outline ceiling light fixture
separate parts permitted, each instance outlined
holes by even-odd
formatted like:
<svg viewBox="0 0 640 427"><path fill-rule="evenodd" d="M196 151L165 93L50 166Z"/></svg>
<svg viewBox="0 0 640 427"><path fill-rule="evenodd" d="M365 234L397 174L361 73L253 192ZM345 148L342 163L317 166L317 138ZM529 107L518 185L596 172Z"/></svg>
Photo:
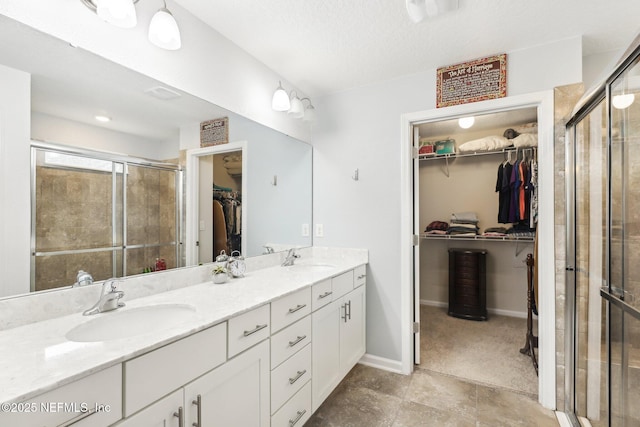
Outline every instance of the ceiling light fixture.
<svg viewBox="0 0 640 427"><path fill-rule="evenodd" d="M459 127L463 129L467 129L473 126L475 119L472 115L468 117L464 117L459 119L458 122Z"/></svg>
<svg viewBox="0 0 640 427"><path fill-rule="evenodd" d="M635 98L634 94L632 93L626 93L628 94L615 95L612 99L612 105L617 109L625 109L629 107L634 102Z"/></svg>
<svg viewBox="0 0 640 427"><path fill-rule="evenodd" d="M169 50L178 50L181 46L181 38L179 29L176 20L166 6L166 1L164 1L164 7L160 8L154 15L150 23L148 35L149 40L155 45L161 48Z"/></svg>
<svg viewBox="0 0 640 427"><path fill-rule="evenodd" d="M291 91L289 95L283 87L280 80L279 84L272 97L272 107L273 111L286 112L292 117L298 119L302 118L305 121L315 121L315 109L311 102L311 100L307 97L300 99L295 90ZM305 108L303 101L308 101L309 105Z"/></svg>
<svg viewBox="0 0 640 427"><path fill-rule="evenodd" d="M137 24L137 19L134 5L139 1L137 0L80 0L84 5L96 13L103 20L113 25L123 28L134 28ZM181 46L181 41L180 32L176 21L171 12L167 9L166 2L163 0L163 7L158 10L154 15L150 23L148 34L149 41L158 47L169 50L178 50Z"/></svg>

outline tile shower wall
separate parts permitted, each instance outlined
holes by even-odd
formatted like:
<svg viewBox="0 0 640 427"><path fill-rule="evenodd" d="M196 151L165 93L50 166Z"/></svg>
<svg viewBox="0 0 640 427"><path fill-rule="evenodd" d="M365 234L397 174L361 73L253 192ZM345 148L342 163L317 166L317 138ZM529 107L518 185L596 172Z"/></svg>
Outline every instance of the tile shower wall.
<svg viewBox="0 0 640 427"><path fill-rule="evenodd" d="M555 210L554 214L555 232L555 256L556 262L555 269L556 309L556 399L557 410L563 411L565 407L565 353L564 349L565 333L565 313L566 303L565 280L566 254L566 217L565 208L566 204L565 177L565 125L570 116L572 110L585 90L582 84L575 84L557 87L554 90L555 176Z"/></svg>
<svg viewBox="0 0 640 427"><path fill-rule="evenodd" d="M36 251L40 252L111 247L113 238L112 207L114 200L112 193L112 174L87 170L62 169L39 166L36 173ZM128 176L127 203L127 245L142 244L158 244L176 241L176 206L175 173L146 167L130 167ZM73 284L79 268L91 272L95 280L102 280L113 276L114 258L111 251L36 257L35 267L35 290L44 290ZM164 258L168 268L176 267L175 246L162 246L127 250L127 275L142 273L145 267L151 267L157 257ZM122 218L122 176L118 175L116 187L119 191L115 198L117 217ZM116 221L115 245L122 245L122 221ZM122 251L116 251L115 263L118 276L122 275Z"/></svg>

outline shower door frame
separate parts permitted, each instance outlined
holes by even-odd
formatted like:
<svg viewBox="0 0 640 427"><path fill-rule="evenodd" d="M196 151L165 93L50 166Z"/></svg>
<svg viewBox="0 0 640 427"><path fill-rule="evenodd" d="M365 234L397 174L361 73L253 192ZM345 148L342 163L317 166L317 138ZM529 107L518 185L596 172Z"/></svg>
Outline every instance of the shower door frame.
<svg viewBox="0 0 640 427"><path fill-rule="evenodd" d="M31 155L31 212L30 263L30 291L35 292L36 266L36 257L47 255L60 255L95 252L112 252L113 260L113 266L112 277L126 277L127 259L126 255L128 249L173 245L175 248L176 268L183 266L182 242L183 238L182 230L183 216L183 168L176 164L165 163L152 160L69 146L38 141L31 141L30 147ZM114 196L112 210L112 247L39 252L36 249L36 173L37 165L36 154L38 150L112 162L112 195ZM127 174L129 165L158 169L175 173L175 186L176 190L175 199L175 241L155 244L139 244L129 246L126 241L127 235ZM122 242L116 246L116 195L117 179L116 164L122 164L122 217L118 218L122 223ZM118 251L122 251L122 275L118 276L116 257Z"/></svg>

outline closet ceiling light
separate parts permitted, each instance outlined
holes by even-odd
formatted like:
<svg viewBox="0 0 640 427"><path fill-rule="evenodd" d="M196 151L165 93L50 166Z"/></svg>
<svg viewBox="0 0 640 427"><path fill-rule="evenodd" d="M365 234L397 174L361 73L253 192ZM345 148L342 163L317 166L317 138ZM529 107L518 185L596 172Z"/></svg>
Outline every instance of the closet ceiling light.
<svg viewBox="0 0 640 427"><path fill-rule="evenodd" d="M463 129L467 129L473 126L475 120L476 119L472 116L468 117L464 117L459 119L458 122L459 127Z"/></svg>
<svg viewBox="0 0 640 427"><path fill-rule="evenodd" d="M629 93L627 94L617 95L613 96L612 100L612 104L614 108L619 109L625 109L629 107L634 101L635 98L633 93Z"/></svg>
<svg viewBox="0 0 640 427"><path fill-rule="evenodd" d="M290 101L288 96L286 92L282 86L281 82L279 82L279 86L274 93L272 99L272 109L276 111L280 111L281 112L290 110Z"/></svg>
<svg viewBox="0 0 640 427"><path fill-rule="evenodd" d="M164 7L159 9L154 15L150 23L148 35L149 40L155 45L161 48L169 50L178 50L181 46L181 38L179 29L176 21L172 14L166 7L166 1Z"/></svg>

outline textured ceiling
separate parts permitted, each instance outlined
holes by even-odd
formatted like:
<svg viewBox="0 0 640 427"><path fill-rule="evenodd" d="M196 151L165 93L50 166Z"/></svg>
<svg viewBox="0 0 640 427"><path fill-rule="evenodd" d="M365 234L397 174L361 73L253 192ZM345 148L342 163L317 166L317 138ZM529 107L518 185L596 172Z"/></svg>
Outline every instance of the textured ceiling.
<svg viewBox="0 0 640 427"><path fill-rule="evenodd" d="M403 0L174 0L309 95L315 96L365 85L489 55L517 50L571 37L583 36L583 55L617 50L627 46L640 29L640 0L460 0L458 10L415 24L408 17Z"/></svg>

